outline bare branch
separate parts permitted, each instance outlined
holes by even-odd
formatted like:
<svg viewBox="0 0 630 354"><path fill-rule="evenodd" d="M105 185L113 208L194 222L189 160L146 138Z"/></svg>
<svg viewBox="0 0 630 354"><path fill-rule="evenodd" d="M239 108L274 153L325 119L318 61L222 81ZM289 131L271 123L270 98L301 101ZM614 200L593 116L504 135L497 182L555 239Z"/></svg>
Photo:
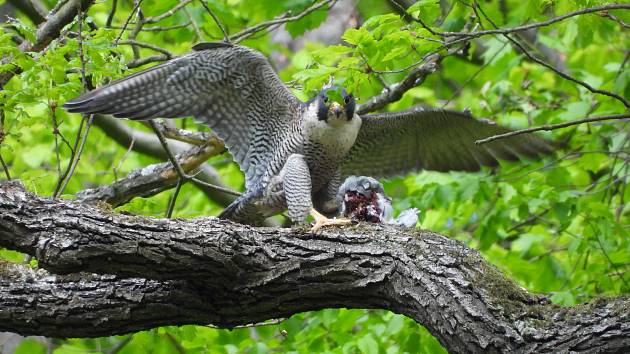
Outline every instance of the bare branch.
<svg viewBox="0 0 630 354"><path fill-rule="evenodd" d="M541 126L518 130L507 133L491 136L487 138L482 139L475 141L475 144L480 145L493 141L518 135L539 131L548 131L567 127L581 124L586 123L598 122L599 121L628 119L630 119L630 114L617 114L615 115L609 115L596 117L586 118L578 120L555 124L550 125L548 124Z"/></svg>
<svg viewBox="0 0 630 354"><path fill-rule="evenodd" d="M221 141L215 133L195 132L168 126L161 120L154 120L155 125L159 128L166 138L172 139L184 142L189 144L196 145L203 145L208 143L208 141L215 141L219 142Z"/></svg>
<svg viewBox="0 0 630 354"><path fill-rule="evenodd" d="M178 174L170 162L166 162L147 166L143 168L132 172L126 177L117 181L110 185L100 186L93 189L87 189L79 192L76 196L79 201L86 203L93 203L104 202L114 207L122 205L130 201L136 197L150 197L175 186L178 179ZM196 146L178 155L177 159L178 163L186 173L191 172L197 169L211 157L222 151L222 147L210 143L205 146Z"/></svg>
<svg viewBox="0 0 630 354"><path fill-rule="evenodd" d="M115 40L114 39L114 44L116 44L119 42L128 26L129 25L132 18L136 13L139 9L142 0L135 0L134 3L135 4L133 9L132 10L129 14L122 27L121 30Z"/></svg>
<svg viewBox="0 0 630 354"><path fill-rule="evenodd" d="M160 128L153 120L148 120L149 124L156 134L160 143L163 147L166 152L169 159L171 163L175 168L179 176L179 178L185 182L190 180L221 192L231 194L237 196L241 195L241 193L232 190L221 186L211 184L207 182L196 179L194 176L189 176L180 165L177 160L173 153L172 153Z"/></svg>
<svg viewBox="0 0 630 354"><path fill-rule="evenodd" d="M112 22L117 9L117 0L112 0L112 3L111 8L106 21L105 27L108 28L112 28Z"/></svg>
<svg viewBox="0 0 630 354"><path fill-rule="evenodd" d="M298 14L294 16L290 16L290 12L285 13L269 21L266 21L245 29L229 37L231 41L235 42L239 42L260 31L272 26L288 22L296 21L317 10L325 6L325 5L333 3L334 0L324 0L317 3L315 3Z"/></svg>
<svg viewBox="0 0 630 354"><path fill-rule="evenodd" d="M142 27L141 31L146 32L157 32L166 31L184 28L190 25L191 23L192 22L187 22L182 24L169 26L160 26L146 27ZM116 26L112 25L111 28L116 29L123 29L123 27L121 26Z"/></svg>
<svg viewBox="0 0 630 354"><path fill-rule="evenodd" d="M413 69L401 82L385 88L381 94L373 97L365 103L359 106L357 110L358 115L365 114L383 108L389 103L397 101L409 90L414 87L421 85L425 81L426 77L436 71L439 63L445 56L441 54L433 54L426 59L424 64Z"/></svg>
<svg viewBox="0 0 630 354"><path fill-rule="evenodd" d="M122 40L117 44L129 45L136 46L153 50L162 53L167 59L165 60L171 60L174 56L171 52L159 46L144 42L137 41L137 40L130 39L128 40Z"/></svg>
<svg viewBox="0 0 630 354"><path fill-rule="evenodd" d="M618 100L630 110L630 101L615 93L606 90L596 89L589 84L583 81L573 77L561 71L540 59L533 56L517 41L510 37L506 32L502 34L517 47L531 60L551 70L561 77L577 84L585 88L593 93L604 95ZM486 19L496 28L498 27L486 14L476 1L475 6L479 9ZM630 9L630 4L624 6Z"/></svg>
<svg viewBox="0 0 630 354"><path fill-rule="evenodd" d="M79 161L88 136L93 121L94 115L92 114L88 115L84 114L78 131L74 146L71 150L71 158L66 170L60 177L56 188L54 192L53 196L56 197L63 193L73 174ZM78 34L79 56L81 64L81 77L84 90L88 90L88 84L86 79L85 60L83 50L82 25L83 19L83 13L79 3L77 19L78 25ZM81 137L84 120L86 123L85 132ZM78 143L80 139L80 144Z"/></svg>
<svg viewBox="0 0 630 354"><path fill-rule="evenodd" d="M172 58L166 55L162 54L163 55L155 55L141 58L131 61L127 64L127 68L134 68L142 66L150 63L163 62L172 59Z"/></svg>
<svg viewBox="0 0 630 354"><path fill-rule="evenodd" d="M224 41L226 42L230 42L230 39L228 34L225 28L221 22L211 9L209 7L204 0L199 0L202 5L212 18L216 24L219 28L223 35Z"/></svg>
<svg viewBox="0 0 630 354"><path fill-rule="evenodd" d="M180 0L180 3L179 3L174 7L170 9L164 13L160 15L152 17L148 17L144 19L144 24L149 24L156 23L166 18L171 16L177 12L180 9L184 7L193 1L194 0Z"/></svg>
<svg viewBox="0 0 630 354"><path fill-rule="evenodd" d="M1 164L4 171L5 175L7 179L7 180L11 180L11 176L9 170L9 169L3 158L1 152L0 155L0 166Z"/></svg>
<svg viewBox="0 0 630 354"><path fill-rule="evenodd" d="M122 146L127 147L133 144L132 149L134 151L163 159L167 158L166 152L155 135L132 129L121 120L112 117L96 114L94 124L101 129L110 137ZM213 167L204 162L199 168L199 172L195 174L195 179L193 183L204 192L206 196L220 205L225 206L232 202L235 198L230 194L219 192L206 186L196 181L207 182L211 185L217 185L226 188L228 187L223 183L219 174ZM179 141L169 140L168 144L171 150L177 154L181 154L192 149L190 145ZM119 192L115 186L110 186L113 188L111 193L105 190L100 195L117 195L111 198L115 200L120 198L130 200L134 197L142 194L131 194L126 197L124 192ZM151 182L146 182L142 180L133 181L133 186L128 189L129 193L133 191L140 191L143 193L152 189L142 187L142 185L151 185ZM214 145L217 150L224 151L224 145ZM156 193L172 186L167 185L162 189L156 191ZM94 196L93 201L101 197ZM216 144L220 141L215 141L210 144ZM108 185L100 188L110 188ZM139 177L133 173L129 176L134 176ZM172 175L176 175L175 171Z"/></svg>
<svg viewBox="0 0 630 354"><path fill-rule="evenodd" d="M500 34L509 34L523 31L535 28L548 26L555 23L563 21L569 18L590 13L619 9L630 9L630 4L610 4L588 8L572 12L552 18L548 20L509 28L501 29L500 28L474 32L441 32L440 35L445 36L461 37L449 43L454 44L463 41L465 41L487 35Z"/></svg>

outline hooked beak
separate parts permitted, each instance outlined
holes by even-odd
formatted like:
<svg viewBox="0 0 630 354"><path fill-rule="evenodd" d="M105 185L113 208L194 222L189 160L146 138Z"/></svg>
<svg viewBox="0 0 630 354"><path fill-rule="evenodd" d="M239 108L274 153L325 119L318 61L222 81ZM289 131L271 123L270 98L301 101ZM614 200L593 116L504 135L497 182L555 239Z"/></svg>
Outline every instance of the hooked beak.
<svg viewBox="0 0 630 354"><path fill-rule="evenodd" d="M333 102L330 107L329 109L335 116L337 119L343 113L343 109L339 103L335 102Z"/></svg>

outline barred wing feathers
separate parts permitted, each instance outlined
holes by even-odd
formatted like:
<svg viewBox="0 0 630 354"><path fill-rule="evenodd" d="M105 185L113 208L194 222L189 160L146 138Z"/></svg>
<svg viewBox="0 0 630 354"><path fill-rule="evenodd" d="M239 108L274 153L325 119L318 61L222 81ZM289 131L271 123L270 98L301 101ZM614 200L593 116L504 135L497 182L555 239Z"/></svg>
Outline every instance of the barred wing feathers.
<svg viewBox="0 0 630 354"><path fill-rule="evenodd" d="M492 135L510 132L507 128L477 120L463 112L423 107L414 107L406 111L366 115L362 117L363 122L356 141L342 165L342 176L365 175L377 177L386 177L408 173L415 170L458 171L478 171L483 166L497 166L499 159L514 160L525 157L533 159L551 152L551 148L545 140L529 134L520 135L495 141L482 145L474 145L475 141Z"/></svg>
<svg viewBox="0 0 630 354"><path fill-rule="evenodd" d="M168 118L192 116L211 127L224 141L228 149L245 174L247 187L253 186L264 172L273 153L299 115L301 103L280 80L265 57L261 53L246 47L222 43L204 43L194 47L194 52L129 76L83 95L66 103L64 107L70 112L101 113L137 120L141 120L161 117Z"/></svg>

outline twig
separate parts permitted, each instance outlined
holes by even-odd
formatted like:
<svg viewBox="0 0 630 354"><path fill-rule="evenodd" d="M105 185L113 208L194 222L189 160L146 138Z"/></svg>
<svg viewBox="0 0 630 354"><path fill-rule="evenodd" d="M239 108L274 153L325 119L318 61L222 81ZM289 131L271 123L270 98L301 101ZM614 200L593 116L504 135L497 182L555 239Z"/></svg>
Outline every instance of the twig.
<svg viewBox="0 0 630 354"><path fill-rule="evenodd" d="M627 179L626 179L619 193L619 198L620 200L615 212L615 216L617 223L620 223L622 213L625 206L625 194L628 184L628 183ZM625 171L625 173L626 177L629 173L628 172L630 165L630 164L626 164Z"/></svg>
<svg viewBox="0 0 630 354"><path fill-rule="evenodd" d="M142 1L143 0L136 0L135 3L134 7L127 18L123 25L119 34L113 43L115 45L119 42L122 37L122 36L130 22L131 19L139 8Z"/></svg>
<svg viewBox="0 0 630 354"><path fill-rule="evenodd" d="M143 27L145 23L145 19L144 14L141 8L138 8L137 13L137 21L135 26L131 32L128 36L128 40L132 40L132 41L136 39ZM140 51L138 47L139 46L133 45L131 47L133 52L133 56L135 60L139 59L140 57Z"/></svg>
<svg viewBox="0 0 630 354"><path fill-rule="evenodd" d="M192 27L195 33L197 38L195 39L198 41L204 41L204 37L199 27L190 13L188 9L184 7L183 10L189 20L188 25L189 23Z"/></svg>
<svg viewBox="0 0 630 354"><path fill-rule="evenodd" d="M116 354L133 339L133 335L127 335L125 338L120 341L113 347L108 351L107 350L107 354Z"/></svg>
<svg viewBox="0 0 630 354"><path fill-rule="evenodd" d="M573 82L583 87L592 92L614 98L620 101L625 106L630 109L630 101L619 95L609 91L593 88L592 86L585 82L575 78L561 71L544 61L533 56L517 41L512 38L506 33L501 33L516 46L531 60L551 70L563 78ZM498 27L479 5L476 1L474 3L479 9L488 22L490 22L494 27L498 29ZM626 8L630 9L630 4L626 5L619 5L619 8ZM600 6L599 9L604 8L604 6Z"/></svg>
<svg viewBox="0 0 630 354"><path fill-rule="evenodd" d="M600 239L600 233L598 229L591 223L590 218L586 218L585 220L589 225L593 231L593 234L602 253L607 260L611 268L613 268L614 273L618 276L621 281L625 286L626 289L630 289L629 283L625 280L624 273L620 272L617 264L611 260L607 252Z"/></svg>
<svg viewBox="0 0 630 354"><path fill-rule="evenodd" d="M110 28L112 27L112 22L117 9L117 0L112 0L111 10L110 11L107 18L106 22L105 27Z"/></svg>
<svg viewBox="0 0 630 354"><path fill-rule="evenodd" d="M443 34L442 32L437 32L432 29L427 25L419 18L417 18L408 13L404 6L400 4L395 0L390 0L388 1L400 10L403 14L404 16L409 18L418 23L433 35L440 36L444 35Z"/></svg>
<svg viewBox="0 0 630 354"><path fill-rule="evenodd" d="M54 107L51 106L52 102L49 102L49 106L51 113L51 117L53 128L53 132L55 143L55 148L56 162L58 174L60 177L62 173L61 170L61 162L59 146L59 141L58 143L60 133L58 127L55 111Z"/></svg>
<svg viewBox="0 0 630 354"><path fill-rule="evenodd" d="M504 29L499 29L499 28L488 30L473 32L441 32L440 35L446 36L463 37L449 43L453 44L457 42L469 40L474 38L478 38L482 36L494 34L508 34L518 32L535 28L548 26L555 23L560 22L569 18L585 14L616 9L630 9L630 4L609 4L580 10L572 12L552 18L548 20ZM480 7L479 9L483 11Z"/></svg>
<svg viewBox="0 0 630 354"><path fill-rule="evenodd" d="M158 120L154 121L166 138L172 139L188 143L194 145L202 145L207 144L211 140L219 140L215 133L194 132L182 129L167 126L164 122Z"/></svg>
<svg viewBox="0 0 630 354"><path fill-rule="evenodd" d="M177 341L171 333L167 332L165 332L165 335L175 348L178 353L180 354L184 354L187 352L185 348Z"/></svg>
<svg viewBox="0 0 630 354"><path fill-rule="evenodd" d="M228 34L225 28L218 18L205 2L204 0L200 0L200 2L205 9L210 15L221 31L223 35L224 41L229 43L230 39Z"/></svg>
<svg viewBox="0 0 630 354"><path fill-rule="evenodd" d="M11 176L10 175L8 166L5 162L2 156L1 151L0 153L0 163L2 166L7 179L7 180L11 180Z"/></svg>
<svg viewBox="0 0 630 354"><path fill-rule="evenodd" d="M165 49L155 45L149 43L137 41L137 40L130 39L128 40L124 40L119 42L118 44L136 46L153 50L159 52L163 54L169 59L173 58L174 56L171 52Z"/></svg>
<svg viewBox="0 0 630 354"><path fill-rule="evenodd" d="M161 54L163 55L156 55L145 57L139 59L133 60L126 64L127 68L134 68L151 63L157 62L161 62L166 61L172 59L172 58L167 55Z"/></svg>
<svg viewBox="0 0 630 354"><path fill-rule="evenodd" d="M183 179L179 178L174 192L171 198L170 198L167 210L165 214L165 217L171 219L172 215L176 201L177 198L181 189L181 187L183 184Z"/></svg>
<svg viewBox="0 0 630 354"><path fill-rule="evenodd" d="M247 28L229 37L230 40L234 42L239 42L247 38L253 34L266 28L275 25L298 20L332 2L334 0L325 0L319 3L315 3L298 14L294 16L290 16L290 12L287 12L271 20L263 22L249 28Z"/></svg>
<svg viewBox="0 0 630 354"><path fill-rule="evenodd" d="M475 145L480 145L497 140L533 132L538 131L548 131L580 124L600 121L611 120L617 120L630 118L630 114L618 114L614 115L609 115L582 119L573 121L550 125L548 124L541 126L518 130L507 133L495 135L482 139L475 141Z"/></svg>
<svg viewBox="0 0 630 354"><path fill-rule="evenodd" d="M441 107L446 107L461 91L465 87L481 73L501 52L507 45L507 41L499 50L497 50L487 62L480 66L480 68L472 75L460 86L456 90L453 94Z"/></svg>
<svg viewBox="0 0 630 354"><path fill-rule="evenodd" d="M171 16L177 12L180 9L192 2L194 0L182 0L181 2L174 7L164 13L160 15L151 17L147 17L144 21L144 23L150 24L159 22L160 21L166 18Z"/></svg>
<svg viewBox="0 0 630 354"><path fill-rule="evenodd" d="M88 136L93 121L94 115L90 114L88 118L87 115L83 115L82 119L71 155L71 160L66 170L59 180L54 192L53 197L56 198L63 193L77 166ZM82 24L83 20L83 13L79 2L77 11L78 13L77 23L78 27L78 42L79 56L81 64L81 77L84 90L87 90L87 83L85 71L85 59L83 49ZM85 121L87 121L85 132L81 137L82 128ZM80 144L77 146L80 139Z"/></svg>
<svg viewBox="0 0 630 354"><path fill-rule="evenodd" d="M80 159L81 154L86 143L93 120L94 116L91 114L87 120L86 129L85 127L85 132L81 139L81 142L78 149L74 155L74 159L71 160L70 168L69 173L66 173L65 178L61 187L58 191L56 191L55 197L58 197L64 191L76 168ZM80 135L76 137L79 138Z"/></svg>
<svg viewBox="0 0 630 354"><path fill-rule="evenodd" d="M185 23L176 25L168 26L163 26L143 27L140 31L147 32L158 32L171 30L184 28L190 25L190 21ZM113 29L121 29L124 27L120 26L116 26L112 25L113 26L109 26ZM129 23L132 24L138 24L136 23ZM185 7L184 10L186 10Z"/></svg>
<svg viewBox="0 0 630 354"><path fill-rule="evenodd" d="M121 167L123 163L127 158L131 152L134 146L135 142L135 137L132 137L132 139L127 150L118 163L113 169L112 171L114 175L115 180L118 180L118 171Z"/></svg>
<svg viewBox="0 0 630 354"><path fill-rule="evenodd" d="M618 23L622 28L623 29L630 29L630 25L626 23L618 17L606 12L607 13L602 14L602 16L610 19Z"/></svg>
<svg viewBox="0 0 630 354"><path fill-rule="evenodd" d="M437 69L438 63L446 56L441 54L433 54L428 58L424 64L414 69L400 82L385 88L381 94L373 97L368 101L358 107L357 112L359 114L365 114L382 108L388 104L399 100L408 90L421 84L427 77Z"/></svg>
<svg viewBox="0 0 630 354"><path fill-rule="evenodd" d="M165 138L161 131L157 125L153 120L149 120L149 123L156 134L158 138L170 161L175 168L180 178L186 181L190 180L194 182L222 192L234 195L241 195L241 193L236 192L230 189L224 188L220 186L213 185L204 181L199 180L192 176L187 175L180 165L168 146Z"/></svg>

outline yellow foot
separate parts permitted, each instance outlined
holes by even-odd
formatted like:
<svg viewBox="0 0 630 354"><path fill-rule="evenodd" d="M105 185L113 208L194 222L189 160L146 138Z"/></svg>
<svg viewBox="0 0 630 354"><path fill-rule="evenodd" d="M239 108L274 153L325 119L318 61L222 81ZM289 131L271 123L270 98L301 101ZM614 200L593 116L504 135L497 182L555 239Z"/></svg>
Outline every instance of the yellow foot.
<svg viewBox="0 0 630 354"><path fill-rule="evenodd" d="M352 220L345 218L341 218L337 219L337 218L330 219L318 212L314 209L311 209L310 215L315 219L315 223L311 229L311 232L316 232L321 228L325 226L336 226L347 225L351 224Z"/></svg>

